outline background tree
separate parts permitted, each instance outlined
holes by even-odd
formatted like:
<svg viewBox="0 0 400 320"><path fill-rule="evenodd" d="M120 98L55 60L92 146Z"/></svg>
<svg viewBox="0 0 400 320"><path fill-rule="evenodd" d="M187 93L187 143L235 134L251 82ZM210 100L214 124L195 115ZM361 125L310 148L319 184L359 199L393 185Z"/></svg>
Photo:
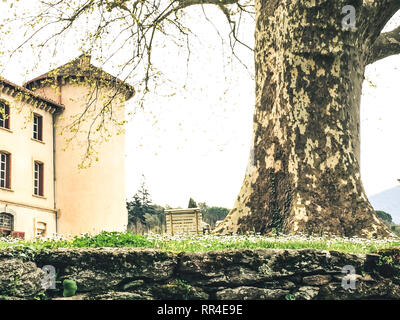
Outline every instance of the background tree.
<svg viewBox="0 0 400 320"><path fill-rule="evenodd" d="M144 227L148 222L146 219L146 214L151 215L155 213L155 209L151 202L150 195L148 190L145 184L144 178L143 176L143 180L139 189L133 197L131 201L127 202L128 218L128 228L132 228L137 232L140 228L142 231Z"/></svg>
<svg viewBox="0 0 400 320"><path fill-rule="evenodd" d="M391 225L393 221L392 220L392 216L390 214L383 211L377 210L376 213L379 218L386 223L386 224Z"/></svg>
<svg viewBox="0 0 400 320"><path fill-rule="evenodd" d="M198 206L201 210L202 216L202 220L209 224L212 228L214 228L217 221L223 220L228 214L230 210L226 208L222 207L214 207L216 206L211 207L207 206L207 205L204 201L203 203L199 203Z"/></svg>
<svg viewBox="0 0 400 320"><path fill-rule="evenodd" d="M141 233L152 232L161 234L165 232L165 219L164 208L161 206L156 204L152 204L151 198L150 194L146 185L144 176L142 176L142 182L140 187L133 197L131 201L127 202L128 216L128 228L132 230L136 233Z"/></svg>
<svg viewBox="0 0 400 320"><path fill-rule="evenodd" d="M248 170L235 205L224 222L217 231L222 233L254 230L265 234L273 230L289 233L326 233L347 236L380 237L390 236L391 232L376 215L365 194L360 175L360 101L365 66L378 60L400 52L400 27L386 33L380 34L389 20L400 8L400 0L316 0L255 0L255 46L254 50L256 93L253 142ZM150 79L157 77L157 72L153 73L152 62L156 34L168 39L172 28L188 43L190 32L183 24L184 9L196 5L212 4L221 10L231 28L231 44L242 43L238 37L238 26L243 13L253 13L252 3L238 0L172 0L166 1L93 0L69 1L40 1L42 6L38 15L30 13L23 18L32 30L22 45L29 44L42 30L51 30L53 34L42 43L35 43L41 48L52 40L56 43L72 26L77 25L85 18L89 18L88 31L83 36L90 49L104 47L104 39L113 27L121 31L117 39L108 43L117 50L126 45L133 47L132 54L122 65L122 70L130 69L131 73L143 70L144 93L148 92ZM354 10L355 28L346 28L342 11L350 5ZM121 36L126 36L126 40L119 41Z"/></svg>
<svg viewBox="0 0 400 320"><path fill-rule="evenodd" d="M189 199L188 208L197 208L197 204L195 200L192 198Z"/></svg>
<svg viewBox="0 0 400 320"><path fill-rule="evenodd" d="M166 229L166 221L165 216L164 209L162 206L156 205L152 205L153 209L153 213L147 213L145 214L146 224L145 228L147 232L151 232L161 234L165 233Z"/></svg>
<svg viewBox="0 0 400 320"><path fill-rule="evenodd" d="M393 222L392 216L388 213L384 211L378 210L377 209L376 213L379 218L390 228L392 232L398 236L400 236L400 225L397 224Z"/></svg>

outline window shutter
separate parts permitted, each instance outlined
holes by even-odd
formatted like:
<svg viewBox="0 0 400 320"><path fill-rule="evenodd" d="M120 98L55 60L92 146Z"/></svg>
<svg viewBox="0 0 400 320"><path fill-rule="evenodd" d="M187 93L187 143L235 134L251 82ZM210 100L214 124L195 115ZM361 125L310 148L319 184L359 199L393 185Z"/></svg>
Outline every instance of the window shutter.
<svg viewBox="0 0 400 320"><path fill-rule="evenodd" d="M43 164L39 164L39 195L42 196L43 196L44 192L43 194Z"/></svg>
<svg viewBox="0 0 400 320"><path fill-rule="evenodd" d="M43 119L42 116L39 116L38 119L38 140L41 140L42 142L42 126L43 128L42 123L43 122L42 119Z"/></svg>
<svg viewBox="0 0 400 320"><path fill-rule="evenodd" d="M6 156L6 188L11 188L11 155L9 154L4 155Z"/></svg>
<svg viewBox="0 0 400 320"><path fill-rule="evenodd" d="M9 107L6 103L4 107L5 121L5 128L9 129L10 128L9 123L10 118L9 115L10 117Z"/></svg>

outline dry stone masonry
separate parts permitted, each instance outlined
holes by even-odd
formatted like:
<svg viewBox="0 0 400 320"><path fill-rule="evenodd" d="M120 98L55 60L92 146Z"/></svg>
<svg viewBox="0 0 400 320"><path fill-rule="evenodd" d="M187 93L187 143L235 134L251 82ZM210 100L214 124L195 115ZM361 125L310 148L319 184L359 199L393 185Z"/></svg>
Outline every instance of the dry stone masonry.
<svg viewBox="0 0 400 320"><path fill-rule="evenodd" d="M273 299L307 300L324 299L400 299L400 248L382 251L376 254L352 254L308 249L298 250L280 250L270 249L218 251L201 253L174 253L148 249L126 248L70 248L35 252L29 252L21 250L0 250L0 300L32 299L123 300L173 299L178 300L191 299L222 300ZM43 266L53 266L55 271L55 289L44 290L42 286L43 279L46 275L43 270ZM64 279L75 280L78 289L75 296L66 298L62 296L62 283ZM343 272L345 266L354 268L355 273L352 277ZM354 279L354 288L348 285Z"/></svg>

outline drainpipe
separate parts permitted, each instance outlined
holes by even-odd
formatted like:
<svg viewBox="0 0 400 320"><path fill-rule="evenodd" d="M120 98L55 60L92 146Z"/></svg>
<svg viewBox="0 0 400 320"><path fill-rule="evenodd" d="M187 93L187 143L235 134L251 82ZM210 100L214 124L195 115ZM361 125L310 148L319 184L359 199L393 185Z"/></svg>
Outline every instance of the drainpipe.
<svg viewBox="0 0 400 320"><path fill-rule="evenodd" d="M53 129L52 127L53 135L53 190L54 208L56 219L56 233L58 236L58 213L56 199L56 117L62 112L58 110L56 110L52 115Z"/></svg>
<svg viewBox="0 0 400 320"><path fill-rule="evenodd" d="M53 135L53 189L54 205L54 209L56 217L56 233L58 236L58 213L59 213L57 209L56 194L57 190L56 185L56 136L56 119L58 115L62 113L62 110L56 109L56 111L52 114L53 128L52 127ZM62 83L58 82L59 88L59 104L62 105Z"/></svg>

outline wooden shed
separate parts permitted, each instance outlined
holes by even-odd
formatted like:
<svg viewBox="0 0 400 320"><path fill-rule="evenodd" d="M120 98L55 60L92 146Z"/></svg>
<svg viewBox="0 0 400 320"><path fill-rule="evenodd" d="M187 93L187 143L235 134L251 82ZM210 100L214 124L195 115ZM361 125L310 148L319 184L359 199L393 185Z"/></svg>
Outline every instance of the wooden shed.
<svg viewBox="0 0 400 320"><path fill-rule="evenodd" d="M166 229L167 233L171 235L184 234L194 235L198 234L202 234L202 217L200 208L189 208L187 209L173 209L165 210L166 220Z"/></svg>

